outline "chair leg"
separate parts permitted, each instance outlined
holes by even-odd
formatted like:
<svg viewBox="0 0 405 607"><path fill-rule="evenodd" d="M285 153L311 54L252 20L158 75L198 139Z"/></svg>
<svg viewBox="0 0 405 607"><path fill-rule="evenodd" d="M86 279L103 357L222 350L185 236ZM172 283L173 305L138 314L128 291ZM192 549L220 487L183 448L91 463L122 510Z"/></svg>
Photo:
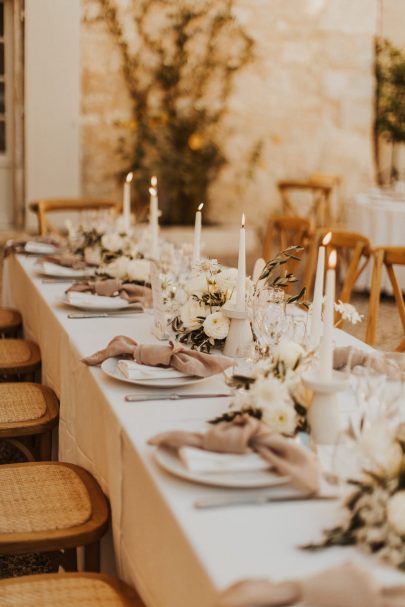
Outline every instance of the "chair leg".
<svg viewBox="0 0 405 607"><path fill-rule="evenodd" d="M396 349L397 352L405 352L405 340L404 338Z"/></svg>
<svg viewBox="0 0 405 607"><path fill-rule="evenodd" d="M39 457L41 461L50 461L52 458L52 436L51 432L43 432L39 437Z"/></svg>
<svg viewBox="0 0 405 607"><path fill-rule="evenodd" d="M379 309L380 299L381 279L384 255L384 249L378 249L374 255L374 262L369 302L367 325L366 332L366 343L370 345L374 345L376 337L376 333Z"/></svg>
<svg viewBox="0 0 405 607"><path fill-rule="evenodd" d="M65 572L77 572L77 548L70 548L68 549L64 549L63 553L60 553L60 562Z"/></svg>
<svg viewBox="0 0 405 607"><path fill-rule="evenodd" d="M100 545L99 540L95 542L84 547L85 549L84 561L85 563L85 571L96 572L100 572Z"/></svg>

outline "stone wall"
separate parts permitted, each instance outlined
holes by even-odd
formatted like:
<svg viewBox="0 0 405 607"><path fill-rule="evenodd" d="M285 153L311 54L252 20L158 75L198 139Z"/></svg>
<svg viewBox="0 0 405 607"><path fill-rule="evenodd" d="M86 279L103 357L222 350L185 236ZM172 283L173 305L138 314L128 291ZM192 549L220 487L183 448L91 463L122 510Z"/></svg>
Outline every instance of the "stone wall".
<svg viewBox="0 0 405 607"><path fill-rule="evenodd" d="M231 161L211 190L211 214L216 220L237 221L242 210L246 210L249 222L259 225L280 203L276 187L277 180L285 178L305 178L317 172L338 175L342 178L342 197L347 200L355 193L372 185L374 177L371 131L373 116L374 79L373 74L373 38L376 26L376 0L237 0L236 15L256 41L257 58L254 64L238 77L230 105L230 114L224 126L227 153ZM99 0L82 0L82 167L83 193L87 195L120 196L116 176L126 165L118 152L120 138L125 138L131 125L130 101L120 69L121 61L120 52L100 16ZM263 151L252 182L244 178L246 163L242 160L248 145L259 139L263 140ZM130 14L130 1L116 0L124 26Z"/></svg>

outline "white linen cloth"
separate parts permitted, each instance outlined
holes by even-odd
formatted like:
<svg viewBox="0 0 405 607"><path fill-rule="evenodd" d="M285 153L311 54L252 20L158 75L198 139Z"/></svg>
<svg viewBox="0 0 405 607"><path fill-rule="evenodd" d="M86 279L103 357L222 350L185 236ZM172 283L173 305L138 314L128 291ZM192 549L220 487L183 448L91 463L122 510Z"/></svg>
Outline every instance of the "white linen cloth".
<svg viewBox="0 0 405 607"><path fill-rule="evenodd" d="M290 578L295 571L304 577L352 558L372 569L374 574L385 583L403 582L403 574L381 566L352 548L338 548L312 554L299 550L297 546L319 538L322 530L338 522L341 516L336 502L314 502L286 503L207 510L195 510L192 505L195 499L224 493L219 489L185 482L162 471L154 462L147 440L158 433L177 428L199 428L204 421L222 413L228 404L227 399L211 399L133 403L125 402L124 397L129 391L145 393L145 388L136 388L109 378L98 368L86 367L79 359L103 347L115 334L128 335L143 342L156 343L150 332L152 317L143 315L127 318L76 320L67 318L67 310L52 303L67 289L64 284L45 284L34 273L32 258L10 256L5 265L4 303L21 309L27 334L40 343L45 382L54 388L61 400L60 459L82 465L95 475L111 501L114 547L118 572L129 583L136 584L147 607L212 607L218 591L245 577L271 577L275 580ZM221 378L216 376L194 386L180 389L183 393L224 391ZM362 344L341 331L335 331L337 345ZM102 563L103 569L108 546L104 546Z"/></svg>
<svg viewBox="0 0 405 607"><path fill-rule="evenodd" d="M128 301L120 297L109 297L74 291L70 291L66 296L67 300L70 304L88 309L109 309L113 310L118 309L122 309L128 307L129 303Z"/></svg>
<svg viewBox="0 0 405 607"><path fill-rule="evenodd" d="M396 194L391 196L385 192L375 191L370 193L360 194L348 205L348 226L350 230L360 233L369 238L373 246L404 246L405 242L405 194ZM356 290L370 290L373 264L369 263L356 284ZM392 288L385 270L383 270L382 279L382 290L387 293L392 294ZM397 267L395 271L403 291L405 291L405 268Z"/></svg>

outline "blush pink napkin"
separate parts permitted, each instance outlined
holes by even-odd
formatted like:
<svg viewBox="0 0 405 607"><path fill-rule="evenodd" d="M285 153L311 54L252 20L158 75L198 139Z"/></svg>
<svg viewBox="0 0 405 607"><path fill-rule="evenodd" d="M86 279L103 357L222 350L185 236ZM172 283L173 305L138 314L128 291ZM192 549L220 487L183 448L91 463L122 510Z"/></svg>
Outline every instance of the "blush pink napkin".
<svg viewBox="0 0 405 607"><path fill-rule="evenodd" d="M365 570L349 562L300 580L296 580L274 583L269 580L263 579L242 581L235 584L222 593L217 603L217 607L285 607L299 604L306 607L405 607L405 586L387 587L381 587L373 577Z"/></svg>
<svg viewBox="0 0 405 607"><path fill-rule="evenodd" d="M44 244L54 245L55 247L60 245L60 242L56 238L48 236L36 236L34 237L18 240L11 240L7 242L5 247L3 253L4 258L8 257L11 253L25 253L25 245L29 242L34 242Z"/></svg>
<svg viewBox="0 0 405 607"><path fill-rule="evenodd" d="M132 303L138 302L143 304L144 307L152 307L152 292L150 288L130 283L125 283L119 279L106 279L108 280L103 280L83 282L73 284L66 292L87 292L96 294L96 295L109 297L118 296Z"/></svg>
<svg viewBox="0 0 405 607"><path fill-rule="evenodd" d="M113 357L130 358L141 364L154 366L171 367L188 375L194 375L200 377L207 377L222 372L226 369L234 364L233 359L220 355L211 355L188 349L181 345L170 342L166 345L154 344L139 344L134 340L128 337L122 336L118 336L112 339L105 349L99 351L82 361L89 365L98 365L108 358Z"/></svg>
<svg viewBox="0 0 405 607"><path fill-rule="evenodd" d="M380 354L378 358L369 357L368 353L359 349L355 349L350 347L339 347L334 349L334 369L342 369L346 367L350 359L350 367L353 368L356 366L366 366L370 360L371 367L376 371L385 374L391 379L398 379L401 375L405 375L405 354L385 352Z"/></svg>
<svg viewBox="0 0 405 607"><path fill-rule="evenodd" d="M300 445L274 432L267 426L258 420L246 414L240 414L229 422L221 422L210 427L206 433L194 433L182 431L173 431L160 434L150 439L149 444L159 446L166 446L174 449L178 449L183 446L189 446L216 452L242 454L254 451L271 464L279 474L289 476L293 484L298 488L306 492L315 493L319 491L319 468L315 455Z"/></svg>
<svg viewBox="0 0 405 607"><path fill-rule="evenodd" d="M82 257L74 255L67 254L65 255L47 255L42 257L42 260L48 262L76 270L84 269L93 264L88 264L84 261Z"/></svg>

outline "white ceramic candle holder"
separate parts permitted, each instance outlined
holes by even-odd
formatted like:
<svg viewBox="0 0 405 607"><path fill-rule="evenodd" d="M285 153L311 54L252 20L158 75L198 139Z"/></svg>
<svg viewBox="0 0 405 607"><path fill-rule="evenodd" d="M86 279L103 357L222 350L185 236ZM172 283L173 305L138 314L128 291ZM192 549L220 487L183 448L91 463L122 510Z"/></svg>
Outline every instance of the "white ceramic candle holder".
<svg viewBox="0 0 405 607"><path fill-rule="evenodd" d="M313 399L308 412L308 420L311 430L311 435L315 443L320 444L336 444L342 427L341 416L338 393L346 388L348 379L344 374L337 372L333 372L331 380L323 380L319 378L319 371L313 370L303 375L303 381L313 392Z"/></svg>
<svg viewBox="0 0 405 607"><path fill-rule="evenodd" d="M251 346L253 342L253 338L250 321L245 310L239 310L232 308L222 307L222 313L230 319L230 326L223 350L224 355L236 358L242 358L248 355Z"/></svg>

